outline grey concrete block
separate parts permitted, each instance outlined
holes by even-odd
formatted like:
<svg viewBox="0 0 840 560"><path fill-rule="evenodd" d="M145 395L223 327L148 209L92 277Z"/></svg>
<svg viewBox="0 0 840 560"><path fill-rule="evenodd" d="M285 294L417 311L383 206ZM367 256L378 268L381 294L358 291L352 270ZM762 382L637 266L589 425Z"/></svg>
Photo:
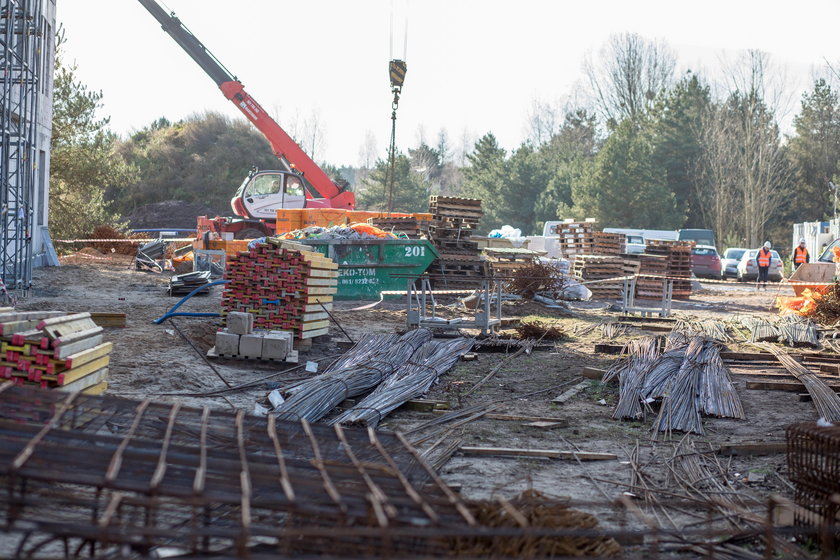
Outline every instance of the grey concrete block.
<svg viewBox="0 0 840 560"><path fill-rule="evenodd" d="M227 331L240 335L247 335L252 333L253 331L254 318L252 314L245 312L230 312L227 316Z"/></svg>
<svg viewBox="0 0 840 560"><path fill-rule="evenodd" d="M226 330L217 332L215 345L217 354L222 355L234 356L239 354L240 335L228 332Z"/></svg>
<svg viewBox="0 0 840 560"><path fill-rule="evenodd" d="M275 331L271 331L263 338L262 355L264 359L284 360L289 352L292 348L292 339L290 333Z"/></svg>
<svg viewBox="0 0 840 560"><path fill-rule="evenodd" d="M239 347L239 355L243 357L254 358L258 358L262 357L262 351L263 337L255 334L248 334L240 336Z"/></svg>

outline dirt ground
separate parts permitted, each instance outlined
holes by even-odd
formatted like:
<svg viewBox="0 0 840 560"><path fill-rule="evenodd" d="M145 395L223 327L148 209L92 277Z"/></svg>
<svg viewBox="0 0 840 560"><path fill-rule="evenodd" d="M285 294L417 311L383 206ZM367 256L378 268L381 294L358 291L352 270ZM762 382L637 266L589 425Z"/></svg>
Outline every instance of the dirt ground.
<svg viewBox="0 0 840 560"><path fill-rule="evenodd" d="M441 468L441 475L467 498L510 498L530 487L552 497L568 496L579 501L604 502L590 508L605 525L625 523L620 511L605 504L622 496L632 476L631 451L638 446L637 464L644 467L649 484L664 489L675 487L666 465L680 436L652 440L651 417L639 422L621 422L610 419L618 388L580 377L583 367L606 369L617 356L594 352L596 342L619 344L649 332L636 328L614 340L602 340L599 323L618 319L619 314L602 302L571 303L575 317L532 303L516 302L504 305L504 317L536 316L559 323L569 337L529 354L508 359L494 377L469 396L464 393L507 357L504 353L480 352L476 361L459 362L425 398L446 401L451 409L499 400L497 414L559 418L561 425L548 430L529 426L524 421L483 418L468 423L447 436L461 439L464 445L615 453L619 460L583 462L537 458L474 457L456 454ZM167 275L134 271L130 257L103 255L89 249L62 260L62 267L36 269L32 294L17 305L20 310L106 311L127 313L127 327L107 330L106 339L114 342L108 393L128 398L182 399L186 405L253 410L255 402L264 400L268 389L310 375L286 363L222 360L207 361L201 356L212 344L218 321L206 318L180 318L156 326L153 321L179 300L166 294ZM742 379L734 378L746 412L746 420L704 418L705 435L692 437L697 450L715 449L724 443L784 441L784 429L791 423L818 419L813 403L799 401L796 393L747 390ZM746 503L761 504L770 494L792 495L783 454L720 458L721 473L732 492ZM757 293L749 287L732 283L696 293L687 301L674 303L674 317L685 319L711 318L726 320L741 314L769 316L777 288ZM405 326L405 310L401 299L366 310L353 309L369 302L337 302L335 317L354 340L368 332L392 332ZM339 354L344 335L333 324L330 336L317 340L310 351L302 355L302 361L317 360L322 368ZM385 430L406 430L439 414L399 409L380 426ZM201 312L218 311L220 290L208 296L191 298L180 311ZM261 381L253 387L212 397L200 394L226 388L222 378L232 385ZM551 403L552 399L575 385L581 390L564 404ZM552 389L530 397L522 396L542 389Z"/></svg>

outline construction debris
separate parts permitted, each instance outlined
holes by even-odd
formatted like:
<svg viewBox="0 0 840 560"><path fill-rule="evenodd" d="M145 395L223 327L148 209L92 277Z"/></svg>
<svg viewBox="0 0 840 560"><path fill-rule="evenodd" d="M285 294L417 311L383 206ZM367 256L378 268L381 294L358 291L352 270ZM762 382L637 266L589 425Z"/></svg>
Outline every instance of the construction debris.
<svg viewBox="0 0 840 560"><path fill-rule="evenodd" d="M568 337L562 328L557 324L552 324L536 319L530 320L526 319L521 321L515 328L520 339L526 340L530 339L543 340L558 340Z"/></svg>
<svg viewBox="0 0 840 560"><path fill-rule="evenodd" d="M429 200L429 211L433 216L429 231L430 237L439 254L439 258L434 261L429 268L429 272L435 277L434 286L439 289L469 289L478 287L486 274L485 265L481 258L478 244L470 239L482 216L481 200L433 195Z"/></svg>

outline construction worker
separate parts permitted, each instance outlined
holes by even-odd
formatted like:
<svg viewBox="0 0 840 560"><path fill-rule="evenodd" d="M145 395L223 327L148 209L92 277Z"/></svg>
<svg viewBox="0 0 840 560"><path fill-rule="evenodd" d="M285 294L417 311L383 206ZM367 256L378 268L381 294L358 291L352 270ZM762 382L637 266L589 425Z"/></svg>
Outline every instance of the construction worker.
<svg viewBox="0 0 840 560"><path fill-rule="evenodd" d="M800 265L806 263L810 262L808 249L807 251L806 246L806 241L804 238L799 240L799 246L794 249L793 256L793 260L794 270L798 269Z"/></svg>
<svg viewBox="0 0 840 560"><path fill-rule="evenodd" d="M758 268L758 274L756 284L757 291L762 286L766 290L768 279L769 270L772 260L771 245L770 241L766 241L761 249L757 252L756 259L756 264Z"/></svg>

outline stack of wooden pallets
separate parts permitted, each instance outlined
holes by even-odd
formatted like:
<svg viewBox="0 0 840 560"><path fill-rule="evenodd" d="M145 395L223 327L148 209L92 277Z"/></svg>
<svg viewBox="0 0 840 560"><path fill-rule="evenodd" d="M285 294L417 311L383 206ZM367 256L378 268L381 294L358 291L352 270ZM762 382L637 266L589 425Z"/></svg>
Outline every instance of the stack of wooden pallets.
<svg viewBox="0 0 840 560"><path fill-rule="evenodd" d="M430 199L429 210L433 217L429 230L430 238L441 256L429 267L429 272L435 276L435 287L442 289L471 289L479 286L485 273L477 243L469 239L482 217L481 200L433 195Z"/></svg>
<svg viewBox="0 0 840 560"><path fill-rule="evenodd" d="M646 254L624 255L627 261L639 263L637 273L641 276L637 277L635 298L639 299L661 299L663 294L663 277L667 276L668 266L668 257L660 255ZM629 268L628 264L625 269Z"/></svg>
<svg viewBox="0 0 840 560"><path fill-rule="evenodd" d="M654 240L646 240L646 253L667 257L667 275L674 279L673 286L673 297L679 299L688 299L691 294L692 256L691 252L694 242L688 241Z"/></svg>
<svg viewBox="0 0 840 560"><path fill-rule="evenodd" d="M0 314L0 378L13 380L18 384L26 384L66 391L80 391L90 394L99 394L107 390L107 377L112 343L103 341L103 328L95 323L90 313L69 314L51 311L43 312L36 311L22 312L7 311Z"/></svg>
<svg viewBox="0 0 840 560"><path fill-rule="evenodd" d="M625 234L598 232L592 232L593 242L592 254L599 255L609 255L618 256L625 252Z"/></svg>
<svg viewBox="0 0 840 560"><path fill-rule="evenodd" d="M225 278L229 280L222 297L222 316L234 311L254 314L254 329L293 331L297 339L308 339L328 333L329 319L327 311L331 310L333 297L337 290L338 276L337 264L320 253L289 248L298 245L269 239L269 243L260 244L246 252L241 252L227 260Z"/></svg>
<svg viewBox="0 0 840 560"><path fill-rule="evenodd" d="M571 260L577 255L584 255L593 254L594 240L593 233L594 221L587 220L583 222L566 221L555 226L553 233L558 236L558 245L560 256Z"/></svg>
<svg viewBox="0 0 840 560"><path fill-rule="evenodd" d="M368 218L368 223L383 230L397 234L404 234L410 239L419 239L428 237L430 220L421 220L416 217L382 217Z"/></svg>
<svg viewBox="0 0 840 560"><path fill-rule="evenodd" d="M592 293L593 299L607 299L612 300L620 298L622 294L625 260L618 256L596 255L576 255L574 259L573 275L583 282L592 282L585 285ZM594 282L592 281L615 279L607 282Z"/></svg>
<svg viewBox="0 0 840 560"><path fill-rule="evenodd" d="M532 264L536 258L545 255L545 251L538 251L522 248L511 248L503 247L495 248L489 247L484 249L484 253L487 257L489 266L494 276L501 277L513 275L519 270Z"/></svg>

